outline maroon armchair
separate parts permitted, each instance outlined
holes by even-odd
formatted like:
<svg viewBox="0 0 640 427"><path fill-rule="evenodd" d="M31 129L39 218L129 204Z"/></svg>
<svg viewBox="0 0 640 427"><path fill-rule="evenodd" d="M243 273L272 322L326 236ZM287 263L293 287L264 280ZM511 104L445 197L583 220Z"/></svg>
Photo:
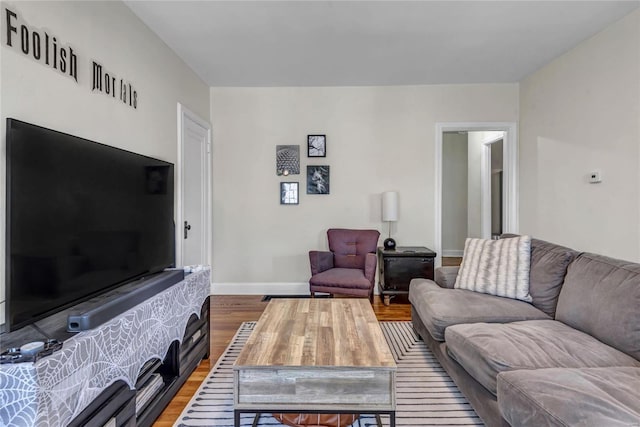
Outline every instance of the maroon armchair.
<svg viewBox="0 0 640 427"><path fill-rule="evenodd" d="M327 233L330 251L309 251L312 277L309 279L311 296L315 297L315 292L346 295L358 297L368 297L373 301L373 294L377 257L375 253L380 233L376 230L329 229Z"/></svg>

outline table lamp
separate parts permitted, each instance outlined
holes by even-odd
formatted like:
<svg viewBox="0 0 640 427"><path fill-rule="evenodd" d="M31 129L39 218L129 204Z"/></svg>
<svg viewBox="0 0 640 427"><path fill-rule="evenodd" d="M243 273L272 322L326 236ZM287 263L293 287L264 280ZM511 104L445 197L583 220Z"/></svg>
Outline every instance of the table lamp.
<svg viewBox="0 0 640 427"><path fill-rule="evenodd" d="M391 238L391 222L394 222L398 220L398 193L393 191L382 193L382 220L388 222L389 232L389 237L383 241L383 245L386 250L395 250L396 246L395 240Z"/></svg>

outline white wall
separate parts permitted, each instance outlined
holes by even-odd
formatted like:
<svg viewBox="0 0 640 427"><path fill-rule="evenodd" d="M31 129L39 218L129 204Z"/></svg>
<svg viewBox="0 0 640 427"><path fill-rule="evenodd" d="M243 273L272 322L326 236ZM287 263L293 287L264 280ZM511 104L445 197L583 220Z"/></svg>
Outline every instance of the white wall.
<svg viewBox="0 0 640 427"><path fill-rule="evenodd" d="M443 133L442 154L442 256L462 256L465 240L468 235L467 231L468 163L468 139L466 133L450 132Z"/></svg>
<svg viewBox="0 0 640 427"><path fill-rule="evenodd" d="M518 121L518 86L514 84L499 85L448 85L426 86L314 88L211 88L214 169L213 197L214 237L213 266L214 292L247 290L247 283L266 283L273 288L283 282L299 284L297 289L309 289L304 285L310 276L308 250L327 248L326 230L331 227L376 228L387 233L380 216L380 193L390 190L398 191L400 203L399 220L393 227L393 235L399 245L434 245L434 144L436 122ZM327 164L331 166L331 195L307 195L304 189L305 175L278 177L275 173L275 147L279 144L300 144L302 171L310 164ZM299 206L279 206L279 181L300 181L302 189ZM327 158L309 160L306 155L306 134L327 134Z"/></svg>
<svg viewBox="0 0 640 427"><path fill-rule="evenodd" d="M634 261L640 261L640 25L640 11L636 11L549 64L523 81L520 90L520 231L582 250L595 252ZM603 183L588 184L587 174L594 169L602 170Z"/></svg>
<svg viewBox="0 0 640 427"><path fill-rule="evenodd" d="M57 37L59 43L72 46L78 58L78 83L6 46L3 42L0 52L0 108L1 162L3 171L5 162L5 119L11 117L172 162L176 162L177 144L176 106L179 101L205 119L209 117L209 89L188 67L121 2L32 2L1 3L2 35L6 32L4 6L9 7L31 26L42 29ZM131 81L138 91L138 108L134 110L107 96L91 91L91 59L101 62L106 68L119 76ZM4 242L5 188L5 172L0 174L0 203L2 242ZM4 301L4 243L0 247L0 301Z"/></svg>

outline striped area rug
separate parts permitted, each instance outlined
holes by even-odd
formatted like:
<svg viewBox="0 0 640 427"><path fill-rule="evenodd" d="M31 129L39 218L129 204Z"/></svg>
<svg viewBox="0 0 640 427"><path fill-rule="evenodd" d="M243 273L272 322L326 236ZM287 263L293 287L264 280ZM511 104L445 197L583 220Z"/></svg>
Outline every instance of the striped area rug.
<svg viewBox="0 0 640 427"><path fill-rule="evenodd" d="M410 322L379 322L397 363L396 384L396 427L459 426L483 426L482 422L430 351L413 330ZM244 322L226 350L176 422L175 426L233 426L233 364L254 327L256 322ZM376 427L376 419L372 416L363 414L353 427ZM268 414L262 414L257 425L261 427L282 425ZM254 414L242 414L241 423L243 427L253 426ZM389 416L382 415L383 426L389 426Z"/></svg>

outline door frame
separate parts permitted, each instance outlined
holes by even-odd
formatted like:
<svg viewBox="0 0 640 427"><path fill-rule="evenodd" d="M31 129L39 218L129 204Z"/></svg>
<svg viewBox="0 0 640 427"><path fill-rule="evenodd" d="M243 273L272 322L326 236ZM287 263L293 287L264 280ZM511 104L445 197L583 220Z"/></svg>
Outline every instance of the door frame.
<svg viewBox="0 0 640 427"><path fill-rule="evenodd" d="M212 187L212 143L211 145L212 134L211 125L180 103L177 103L177 151L176 174L176 225L175 229L176 249L176 266L183 266L183 247L184 241L183 234L184 208L184 171L187 165L183 165L184 159L183 151L184 149L184 123L186 117L207 130L207 143L205 169L202 179L203 196L203 239L205 259L207 260L207 264L211 264L212 260L212 217L211 213Z"/></svg>
<svg viewBox="0 0 640 427"><path fill-rule="evenodd" d="M518 207L519 203L518 196L518 150L517 127L516 122L437 122L435 128L435 165L434 169L435 177L434 208L435 227L434 234L434 248L437 254L435 262L436 267L441 265L442 251L442 155L443 133L453 131L504 131L503 148L503 196L503 233L518 233L519 228Z"/></svg>

